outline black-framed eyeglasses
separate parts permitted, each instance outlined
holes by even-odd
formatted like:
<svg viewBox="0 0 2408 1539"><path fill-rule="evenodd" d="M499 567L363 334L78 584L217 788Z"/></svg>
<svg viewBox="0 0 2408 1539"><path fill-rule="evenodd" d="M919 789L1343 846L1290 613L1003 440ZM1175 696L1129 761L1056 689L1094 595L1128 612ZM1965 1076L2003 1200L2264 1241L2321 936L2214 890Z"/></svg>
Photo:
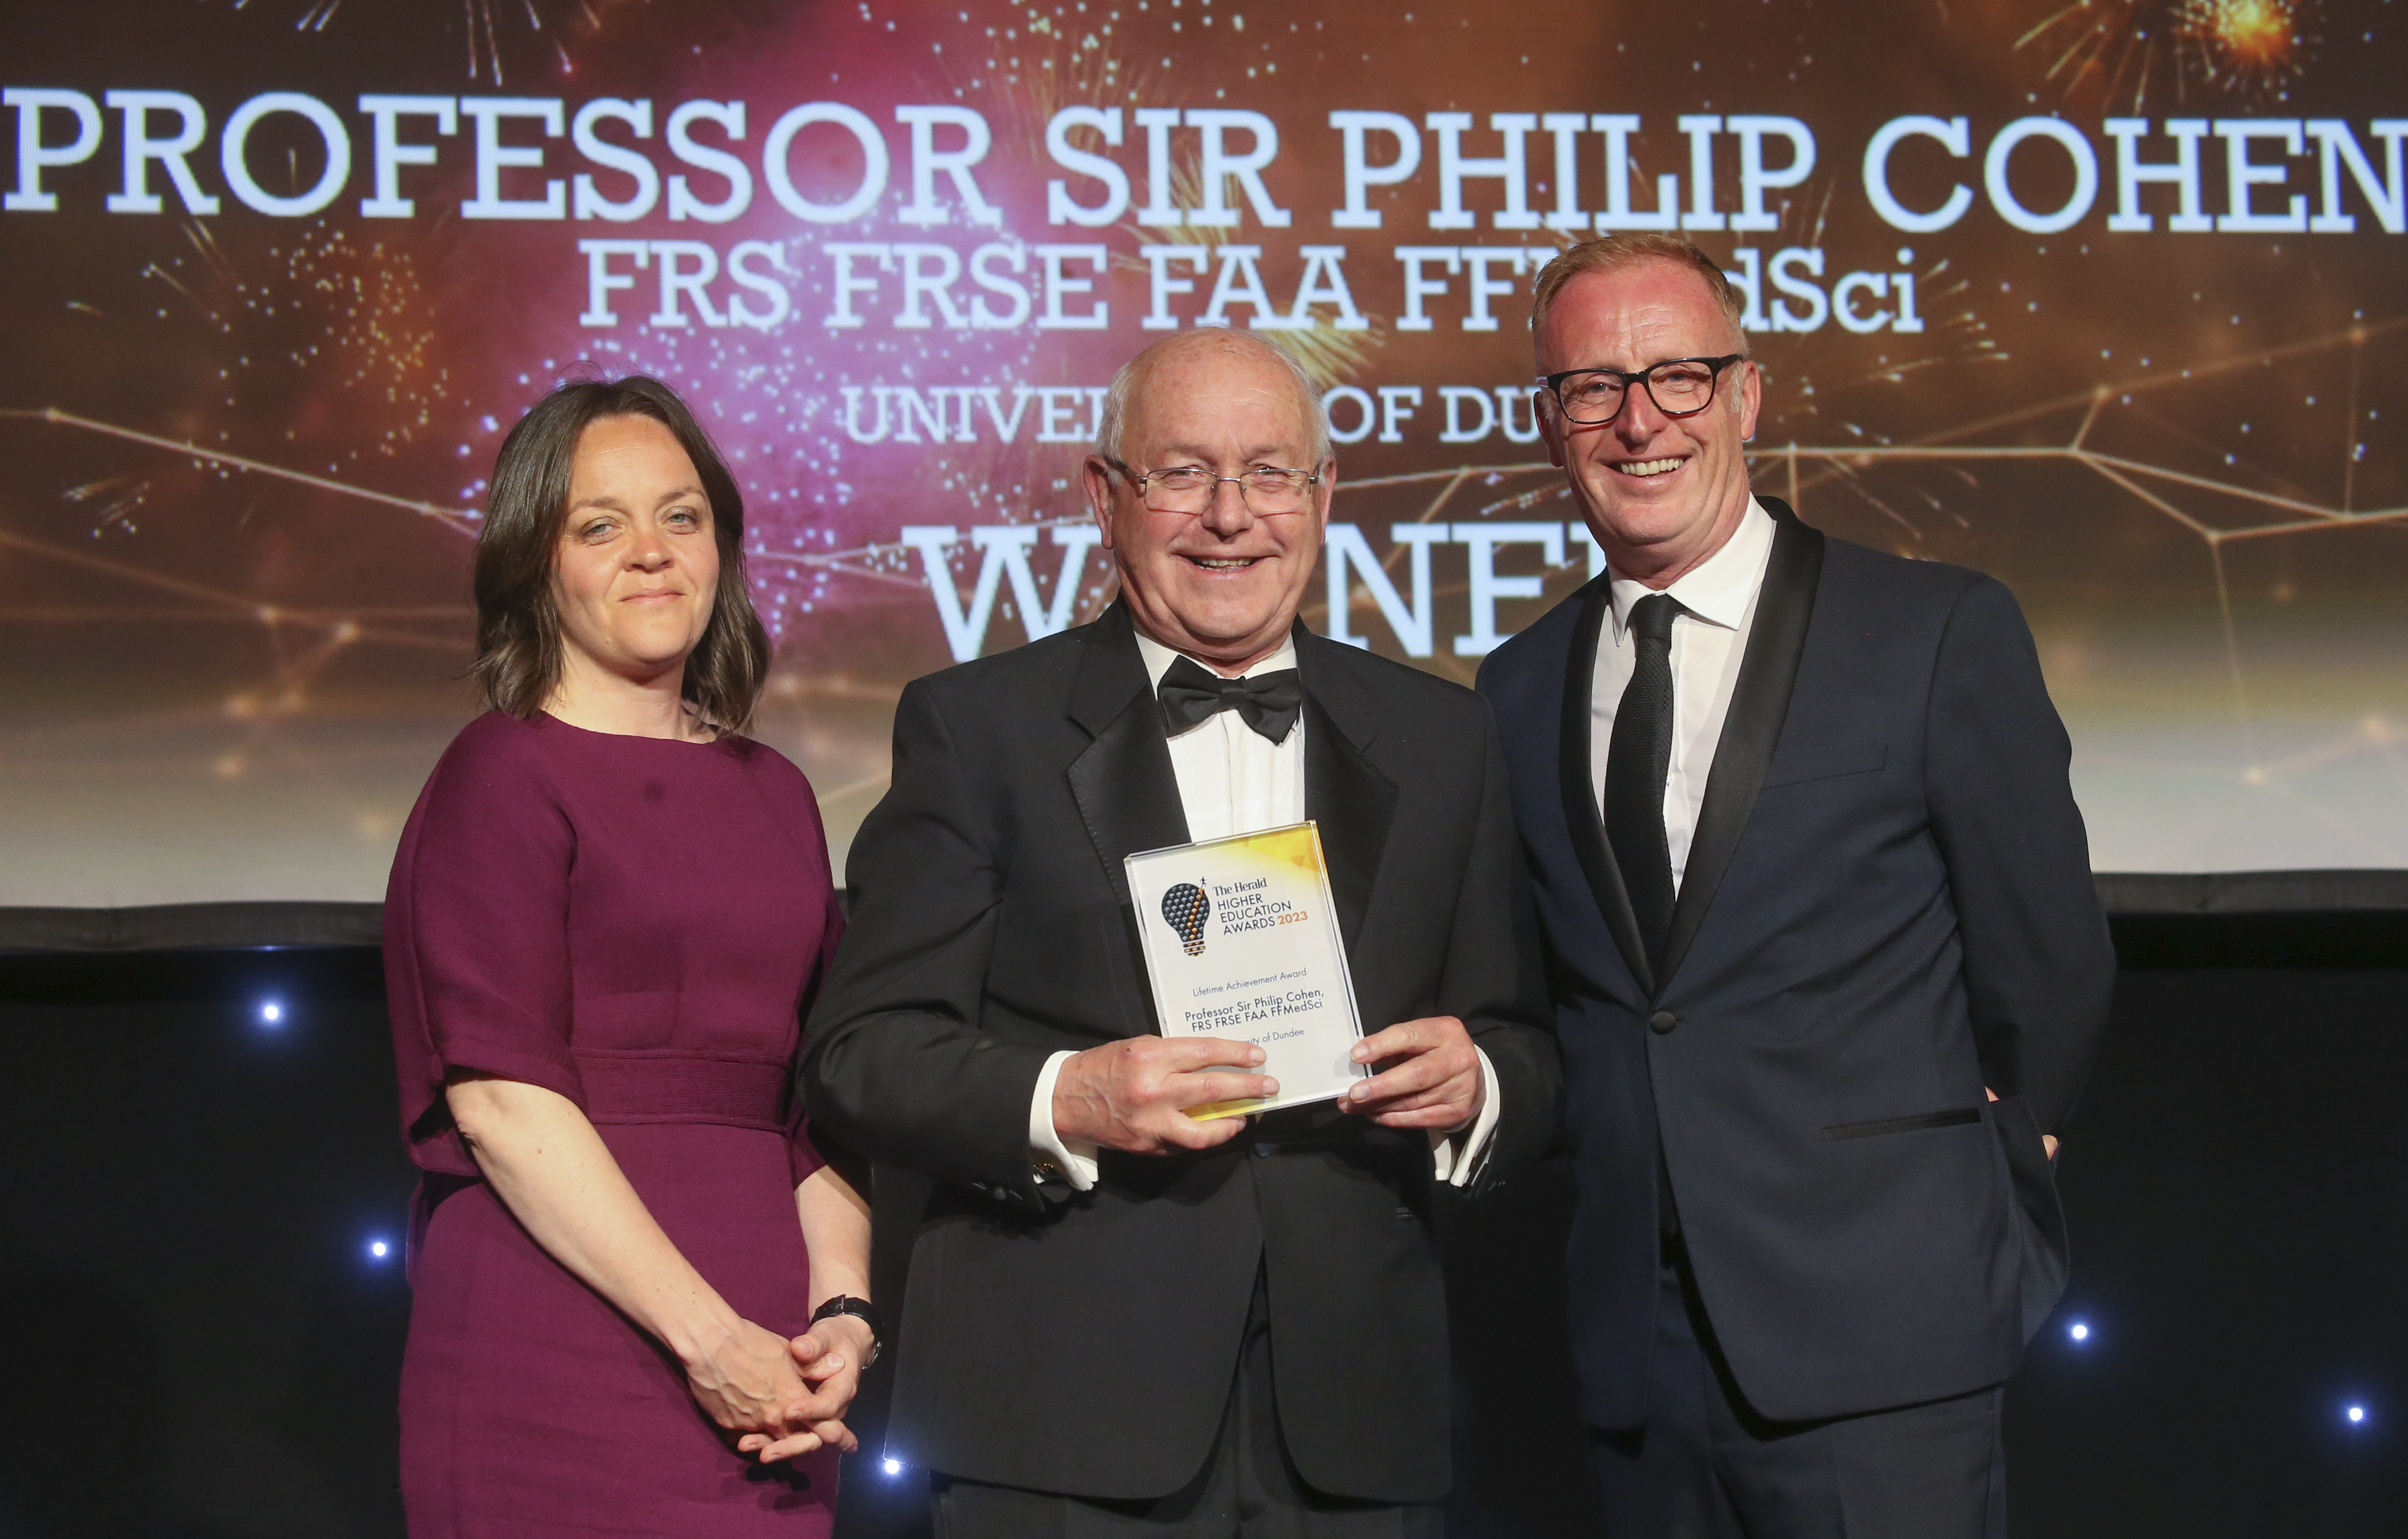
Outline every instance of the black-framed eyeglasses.
<svg viewBox="0 0 2408 1539"><path fill-rule="evenodd" d="M1151 511L1190 515L1204 512L1223 482L1236 482L1243 504L1257 515L1303 512L1319 480L1317 473L1296 468L1263 466L1251 467L1235 476L1220 476L1206 468L1193 466L1172 467L1139 475L1116 459L1105 462L1134 484Z"/></svg>
<svg viewBox="0 0 2408 1539"><path fill-rule="evenodd" d="M1569 421L1585 425L1611 424L1625 408L1630 384L1641 384L1658 411L1670 418L1685 418L1704 411L1713 402L1721 372L1747 356L1742 352L1713 357L1665 360L1635 372L1602 367L1568 370L1542 377L1543 382Z"/></svg>

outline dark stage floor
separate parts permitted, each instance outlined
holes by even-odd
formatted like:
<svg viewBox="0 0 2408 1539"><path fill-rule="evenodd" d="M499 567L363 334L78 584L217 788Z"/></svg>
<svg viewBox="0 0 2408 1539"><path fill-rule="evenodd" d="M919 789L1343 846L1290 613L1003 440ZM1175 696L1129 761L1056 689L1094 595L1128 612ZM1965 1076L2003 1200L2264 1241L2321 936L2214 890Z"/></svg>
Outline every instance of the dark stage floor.
<svg viewBox="0 0 2408 1539"><path fill-rule="evenodd" d="M401 1532L393 1473L393 1388L408 1304L398 1255L410 1173L399 1156L376 956L363 947L0 957L0 1534L10 1536L385 1536ZM2073 1289L2011 1394L2012 1512L2023 1539L2397 1536L2408 1531L2408 1123L2397 1107L2408 1072L2408 922L2291 915L2272 929L2236 920L2119 924L2129 971L2091 1093L2069 1136L2061 1174L2077 1244ZM1589 1534L1555 1283L1568 1191L1558 1166L1447 1218L1459 1374L1459 1489L1453 1532L1467 1539ZM911 1533L917 1480L862 1458L847 1478L848 1539ZM909 1208L909 1183L888 1182L881 1210Z"/></svg>

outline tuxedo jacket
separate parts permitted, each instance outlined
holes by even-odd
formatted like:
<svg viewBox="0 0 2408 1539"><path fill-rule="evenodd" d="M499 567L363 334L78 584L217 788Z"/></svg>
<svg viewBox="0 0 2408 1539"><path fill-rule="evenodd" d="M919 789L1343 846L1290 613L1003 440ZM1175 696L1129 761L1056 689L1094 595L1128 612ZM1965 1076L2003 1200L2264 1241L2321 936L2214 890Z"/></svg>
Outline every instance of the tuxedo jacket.
<svg viewBox="0 0 2408 1539"><path fill-rule="evenodd" d="M1291 1457L1308 1484L1328 1494L1388 1502L1434 1501L1448 1487L1446 1321L1431 1230L1432 1161L1426 1133L1392 1131L1324 1104L1267 1114L1236 1141L1203 1154L1143 1157L1103 1151L1096 1189L1078 1194L1031 1172L1030 1100L1047 1057L1157 1029L1122 859L1189 838L1159 708L1125 611L1117 605L1095 624L916 681L897 706L892 787L851 846L852 921L810 1022L801 1082L815 1127L867 1156L925 1172L938 1184L912 1251L888 1446L897 1456L957 1477L1094 1498L1147 1499L1175 1490L1202 1468L1226 1405L1258 1267L1267 1268L1279 1413ZM1487 709L1472 692L1297 628L1309 816L1318 823L1365 1030L1434 1014L1459 1015L1496 1069L1503 1111L1480 1180L1491 1184L1555 1142L1560 1082L1526 877L1510 820L1502 761Z"/></svg>
<svg viewBox="0 0 2408 1539"><path fill-rule="evenodd" d="M1659 1191L1668 1185L1709 1319L1747 1402L1778 1420L1825 1417L1952 1396L2004 1380L2063 1289L2067 1260L2063 1222L2041 1135L2057 1130L2076 1100L2107 1014L2114 964L2068 779L2069 741L2046 694L2030 634L2006 587L1979 574L1828 540L1771 498L1759 498L1777 522L1773 546L1684 870L1662 976L1652 973L1592 788L1591 679L1610 580L1601 575L1488 657L1478 686L1495 706L1541 917L1563 1057L1578 1203L1569 1258L1573 1335L1585 1418L1616 1429L1642 1421L1659 1254Z"/></svg>

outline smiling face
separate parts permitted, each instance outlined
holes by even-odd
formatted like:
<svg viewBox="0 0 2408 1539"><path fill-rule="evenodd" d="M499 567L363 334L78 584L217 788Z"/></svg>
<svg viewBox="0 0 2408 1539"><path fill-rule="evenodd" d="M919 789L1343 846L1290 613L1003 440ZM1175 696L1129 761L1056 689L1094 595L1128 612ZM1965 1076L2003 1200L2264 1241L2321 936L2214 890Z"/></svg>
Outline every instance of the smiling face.
<svg viewBox="0 0 2408 1539"><path fill-rule="evenodd" d="M1302 395L1292 374L1277 361L1219 338L1182 339L1147 366L1131 394L1120 436L1125 476L1096 456L1085 464L1086 492L1119 571L1122 594L1139 628L1156 640L1233 673L1277 650L1286 638L1316 560L1334 483L1334 460L1312 465L1315 402ZM1263 514L1247 508L1235 482L1220 482L1201 513L1154 511L1133 478L1182 467L1200 467L1226 478L1263 467L1317 470L1321 478L1299 511Z"/></svg>
<svg viewBox="0 0 2408 1539"><path fill-rule="evenodd" d="M649 684L681 670L711 620L720 565L710 504L693 463L668 428L650 416L625 415L596 419L579 437L570 481L567 511L555 553L552 594L564 638L562 689L571 691L605 679Z"/></svg>
<svg viewBox="0 0 2408 1539"><path fill-rule="evenodd" d="M1562 468L1616 575L1664 587L1720 548L1739 524L1750 497L1742 445L1756 430L1761 389L1756 364L1743 359L1720 372L1713 402L1704 411L1685 418L1667 418L1639 384L1628 389L1621 411L1610 424L1584 424L1567 422L1547 391L1540 391L1540 419L1554 463ZM1596 367L1634 372L1670 359L1718 356L1745 351L1745 343L1698 274L1668 260L1643 260L1615 270L1583 273L1568 281L1553 301L1537 348L1541 374Z"/></svg>

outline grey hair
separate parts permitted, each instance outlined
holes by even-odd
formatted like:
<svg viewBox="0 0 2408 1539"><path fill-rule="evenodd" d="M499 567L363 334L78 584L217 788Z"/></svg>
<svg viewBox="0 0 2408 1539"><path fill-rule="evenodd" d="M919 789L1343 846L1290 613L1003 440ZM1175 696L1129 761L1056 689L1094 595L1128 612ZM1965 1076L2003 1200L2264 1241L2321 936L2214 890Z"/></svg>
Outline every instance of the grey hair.
<svg viewBox="0 0 2408 1539"><path fill-rule="evenodd" d="M1310 422L1312 464L1304 468L1316 469L1331 456L1327 420L1318 391L1305 367L1290 351L1265 338L1217 326L1181 332L1150 345L1119 369L1107 391L1099 422L1096 453L1116 465L1125 464L1123 440L1128 404L1147 374L1170 355L1200 348L1254 355L1276 363L1290 378Z"/></svg>

